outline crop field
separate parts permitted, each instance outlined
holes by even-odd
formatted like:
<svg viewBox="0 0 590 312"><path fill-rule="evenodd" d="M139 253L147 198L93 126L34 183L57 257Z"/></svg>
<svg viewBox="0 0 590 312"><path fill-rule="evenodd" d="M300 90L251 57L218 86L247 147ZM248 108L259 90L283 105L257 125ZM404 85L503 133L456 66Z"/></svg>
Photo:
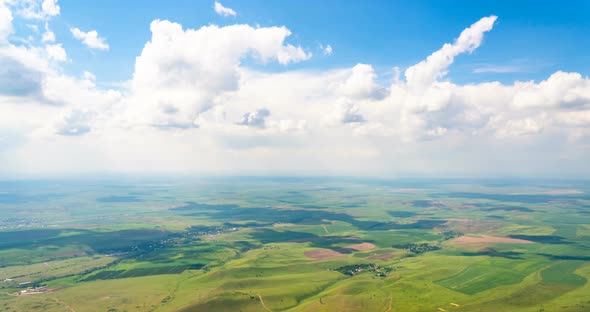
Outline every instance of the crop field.
<svg viewBox="0 0 590 312"><path fill-rule="evenodd" d="M520 272L499 267L479 265L474 265L469 267L460 273L447 279L439 281L437 283L452 290L461 292L467 294L474 294L503 285L515 284L521 281L525 275Z"/></svg>
<svg viewBox="0 0 590 312"><path fill-rule="evenodd" d="M20 282L24 282L34 280L45 280L60 277L83 273L83 272L107 266L117 259L113 257L97 256L92 257L78 257L65 260L52 261L28 265L4 267L5 268L0 268L0 280L4 280L10 278Z"/></svg>
<svg viewBox="0 0 590 312"><path fill-rule="evenodd" d="M565 261L563 262L559 262L552 265L548 268L542 271L541 270L541 275L543 283L550 284L559 284L571 286L580 286L584 285L587 281L585 277L575 274L574 271L585 263L578 261Z"/></svg>
<svg viewBox="0 0 590 312"><path fill-rule="evenodd" d="M590 184L581 181L492 183L488 181L372 181L347 179L293 178L216 178L207 180L143 181L130 180L56 183L52 182L31 182L34 187L24 187L22 182L4 183L0 194L0 311L403 311L590 311Z"/></svg>

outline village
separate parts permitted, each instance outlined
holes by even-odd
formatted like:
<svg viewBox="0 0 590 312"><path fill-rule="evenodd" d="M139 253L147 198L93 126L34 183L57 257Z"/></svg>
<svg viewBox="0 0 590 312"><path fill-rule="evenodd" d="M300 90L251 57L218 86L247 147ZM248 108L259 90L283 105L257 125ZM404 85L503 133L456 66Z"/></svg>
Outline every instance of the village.
<svg viewBox="0 0 590 312"><path fill-rule="evenodd" d="M330 270L336 271L345 275L350 276L354 276L363 272L374 272L376 277L386 277L388 273L394 270L388 267L387 268L381 267L374 263L368 263L366 264L359 264L347 265L336 268Z"/></svg>

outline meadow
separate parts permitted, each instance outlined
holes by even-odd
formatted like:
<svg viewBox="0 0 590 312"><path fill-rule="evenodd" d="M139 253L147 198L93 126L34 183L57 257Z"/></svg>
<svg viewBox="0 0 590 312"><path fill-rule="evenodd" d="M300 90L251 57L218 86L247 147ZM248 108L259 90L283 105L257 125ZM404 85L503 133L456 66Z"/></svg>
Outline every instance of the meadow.
<svg viewBox="0 0 590 312"><path fill-rule="evenodd" d="M129 179L82 181L4 181L0 185L0 311L443 311L590 311L590 183L583 181L370 180L325 178L211 178L207 179Z"/></svg>

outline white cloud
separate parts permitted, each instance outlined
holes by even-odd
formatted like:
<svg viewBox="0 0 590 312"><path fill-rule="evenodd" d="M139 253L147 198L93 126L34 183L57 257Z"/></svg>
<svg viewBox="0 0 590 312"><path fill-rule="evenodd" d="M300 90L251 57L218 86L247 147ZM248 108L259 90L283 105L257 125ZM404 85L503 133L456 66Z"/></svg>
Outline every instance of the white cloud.
<svg viewBox="0 0 590 312"><path fill-rule="evenodd" d="M572 111L559 112L556 117L557 124L562 125L569 127L577 127L590 128L590 110L578 110Z"/></svg>
<svg viewBox="0 0 590 312"><path fill-rule="evenodd" d="M56 38L54 32L52 32L49 28L49 27L48 23L45 23L45 30L43 34L42 35L42 41L45 42L51 43L56 41Z"/></svg>
<svg viewBox="0 0 590 312"><path fill-rule="evenodd" d="M547 80L542 81L538 84L532 81L526 82L520 82L514 85L517 89L517 93L511 102L515 107L520 108L549 107L561 106L568 107L590 107L590 80L581 76L579 73L570 73L559 71L550 76Z"/></svg>
<svg viewBox="0 0 590 312"><path fill-rule="evenodd" d="M431 129L426 131L427 136L437 137L440 136L444 135L448 130L447 128L441 127L437 127L433 129Z"/></svg>
<svg viewBox="0 0 590 312"><path fill-rule="evenodd" d="M94 81L96 80L96 76L92 73L88 71L84 71L83 74L83 78L90 81Z"/></svg>
<svg viewBox="0 0 590 312"><path fill-rule="evenodd" d="M120 92L101 89L96 77L87 71L78 77L66 76L56 60L68 60L59 43L41 46L6 44L0 47L0 139L11 143L0 147L0 171L17 173L110 172L222 173L355 174L391 175L409 173L430 175L455 174L532 174L549 171L580 176L590 174L587 156L590 151L590 79L577 73L558 71L544 80L507 83L496 82L457 84L444 78L457 55L474 51L494 24L495 17L486 17L463 31L457 40L432 53L426 60L408 68L404 79L394 72L393 81L386 86L371 64L357 64L351 67L326 70L292 70L287 66L279 71L264 71L243 65L254 61L262 65L273 62L285 65L309 59L312 55L301 47L286 42L291 33L286 27L255 27L247 25L207 26L196 29L184 29L180 24L157 20L150 25L152 36L136 59L134 74ZM5 133L18 133L8 141ZM75 161L65 156L80 155Z"/></svg>
<svg viewBox="0 0 590 312"><path fill-rule="evenodd" d="M252 112L245 113L242 118L237 124L247 126L261 128L266 128L266 118L270 116L271 114L269 110L267 109L262 108Z"/></svg>
<svg viewBox="0 0 590 312"><path fill-rule="evenodd" d="M84 32L77 28L71 28L70 30L72 34L76 39L81 41L83 44L92 49L105 50L109 50L109 46L106 42L106 39L102 37L99 37L97 30L92 30L88 32Z"/></svg>
<svg viewBox="0 0 590 312"><path fill-rule="evenodd" d="M0 123L0 129L7 128L14 132L19 134L19 143L8 149L7 153L18 153L14 149L28 146L29 142L33 142L31 148L36 148L50 140L54 140L56 135L63 136L81 135L89 132L94 123L102 117L96 117L98 113L104 114L107 107L119 99L119 93L110 90L106 91L95 90L93 83L64 75L54 61L67 61L67 55L61 44L47 45L43 47L30 47L11 45L0 47L0 115L5 116ZM42 159L35 160L45 166L51 166L51 162L45 163ZM0 153L0 157L5 157L5 154Z"/></svg>
<svg viewBox="0 0 590 312"><path fill-rule="evenodd" d="M325 46L321 44L320 45L320 49L322 50L323 54L328 56L333 54L333 49L331 45L329 44L328 44Z"/></svg>
<svg viewBox="0 0 590 312"><path fill-rule="evenodd" d="M348 124L363 123L367 120L363 117L360 112L359 107L350 101L346 100L339 100L334 106L332 114L327 116L327 124L337 125L342 124Z"/></svg>
<svg viewBox="0 0 590 312"><path fill-rule="evenodd" d="M21 0L17 1L7 1L15 6L17 14L22 17L28 19L38 19L45 20L60 14L60 7L57 0Z"/></svg>
<svg viewBox="0 0 590 312"><path fill-rule="evenodd" d="M37 33L39 32L39 28L38 25L30 24L26 24L26 26L34 32Z"/></svg>
<svg viewBox="0 0 590 312"><path fill-rule="evenodd" d="M62 61L62 62L67 60L67 55L65 50L62 46L62 44L53 44L51 45L46 45L45 48L49 57L50 58L57 61Z"/></svg>
<svg viewBox="0 0 590 312"><path fill-rule="evenodd" d="M542 123L531 118L523 118L525 119L507 120L502 123L500 120L499 125L496 126L496 120L492 120L491 123L492 125L497 127L496 134L501 137L516 137L527 136L536 134L540 133L543 129Z"/></svg>
<svg viewBox="0 0 590 312"><path fill-rule="evenodd" d="M92 112L78 110L74 110L65 113L62 118L56 122L55 127L55 133L59 135L70 136L78 136L86 134L90 132L91 128L89 124L93 116Z"/></svg>
<svg viewBox="0 0 590 312"><path fill-rule="evenodd" d="M485 65L481 65L477 67L472 70L473 73L510 73L523 72L524 70L525 69L521 66L511 65L491 65L487 64Z"/></svg>
<svg viewBox="0 0 590 312"><path fill-rule="evenodd" d="M12 34L13 32L12 21L13 19L11 11L8 7L1 2L0 3L0 44L7 41L8 36Z"/></svg>
<svg viewBox="0 0 590 312"><path fill-rule="evenodd" d="M384 88L377 84L376 80L377 76L372 66L367 64L357 64L352 68L350 76L346 80L340 87L340 91L345 95L354 99L375 98L379 98L385 96L385 88Z"/></svg>
<svg viewBox="0 0 590 312"><path fill-rule="evenodd" d="M216 1L215 1L214 5L214 9L217 14L223 16L236 16L237 14L233 9L226 7L223 6L220 2Z"/></svg>
<svg viewBox="0 0 590 312"><path fill-rule="evenodd" d="M283 43L291 33L286 27L253 28L247 25L236 25L221 27L213 25L195 29L184 30L180 24L157 20L151 23L152 38L145 46L141 54L136 60L134 77L132 81L133 99L142 114L130 113L144 119L142 123L188 128L196 125L195 121L199 115L217 104L223 94L237 89L240 81L240 63L243 58L250 57L263 63L274 60L282 64L303 61L312 56L305 53L301 47Z"/></svg>
<svg viewBox="0 0 590 312"><path fill-rule="evenodd" d="M42 5L42 11L45 15L50 16L55 16L60 14L60 6L56 3L59 1L55 0L43 0Z"/></svg>
<svg viewBox="0 0 590 312"><path fill-rule="evenodd" d="M481 19L463 31L453 44L445 43L441 49L428 56L427 59L415 65L410 67L405 71L405 75L408 85L417 88L426 87L438 79L446 75L446 70L453 62L455 57L462 53L474 51L482 42L484 33L491 30L497 18L496 16L490 16Z"/></svg>

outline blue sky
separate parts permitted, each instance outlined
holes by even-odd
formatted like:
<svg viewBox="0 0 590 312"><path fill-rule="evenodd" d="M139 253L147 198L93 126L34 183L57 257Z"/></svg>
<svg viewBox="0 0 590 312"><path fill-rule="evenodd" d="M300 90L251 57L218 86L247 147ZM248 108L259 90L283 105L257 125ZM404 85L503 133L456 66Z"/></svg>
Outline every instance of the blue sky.
<svg viewBox="0 0 590 312"><path fill-rule="evenodd" d="M120 1L27 0L0 0L0 176L48 176L110 174L325 175L460 177L587 177L590 173L590 63L586 54L590 45L590 1L551 2L547 1Z"/></svg>
<svg viewBox="0 0 590 312"><path fill-rule="evenodd" d="M287 40L319 55L318 44L330 44L334 49L334 55L314 58L307 62L292 65L288 68L330 68L349 67L359 62L372 64L379 72L384 73L394 66L407 67L421 60L457 34L467 25L483 16L493 14L500 17L494 31L486 37L486 43L471 56L458 58L448 77L457 82L498 80L504 81L540 79L557 70L576 71L588 75L590 64L587 60L587 50L590 46L590 1L568 1L566 5L548 1L224 1L223 4L237 11L237 17L225 18L212 11L212 1L146 1L139 3L132 1L66 1L60 1L62 12L52 23L55 32L63 41L73 62L65 67L72 73L91 70L100 80L114 82L130 79L133 69L134 60L150 37L149 24L153 19L166 19L180 23L185 27L196 28L210 24L226 25L240 23L265 26L286 25L294 34ZM109 52L93 52L77 43L68 33L73 24L82 29L95 29L108 40L111 47ZM501 73L472 73L476 68L498 69ZM266 70L286 70L285 65L267 66Z"/></svg>

